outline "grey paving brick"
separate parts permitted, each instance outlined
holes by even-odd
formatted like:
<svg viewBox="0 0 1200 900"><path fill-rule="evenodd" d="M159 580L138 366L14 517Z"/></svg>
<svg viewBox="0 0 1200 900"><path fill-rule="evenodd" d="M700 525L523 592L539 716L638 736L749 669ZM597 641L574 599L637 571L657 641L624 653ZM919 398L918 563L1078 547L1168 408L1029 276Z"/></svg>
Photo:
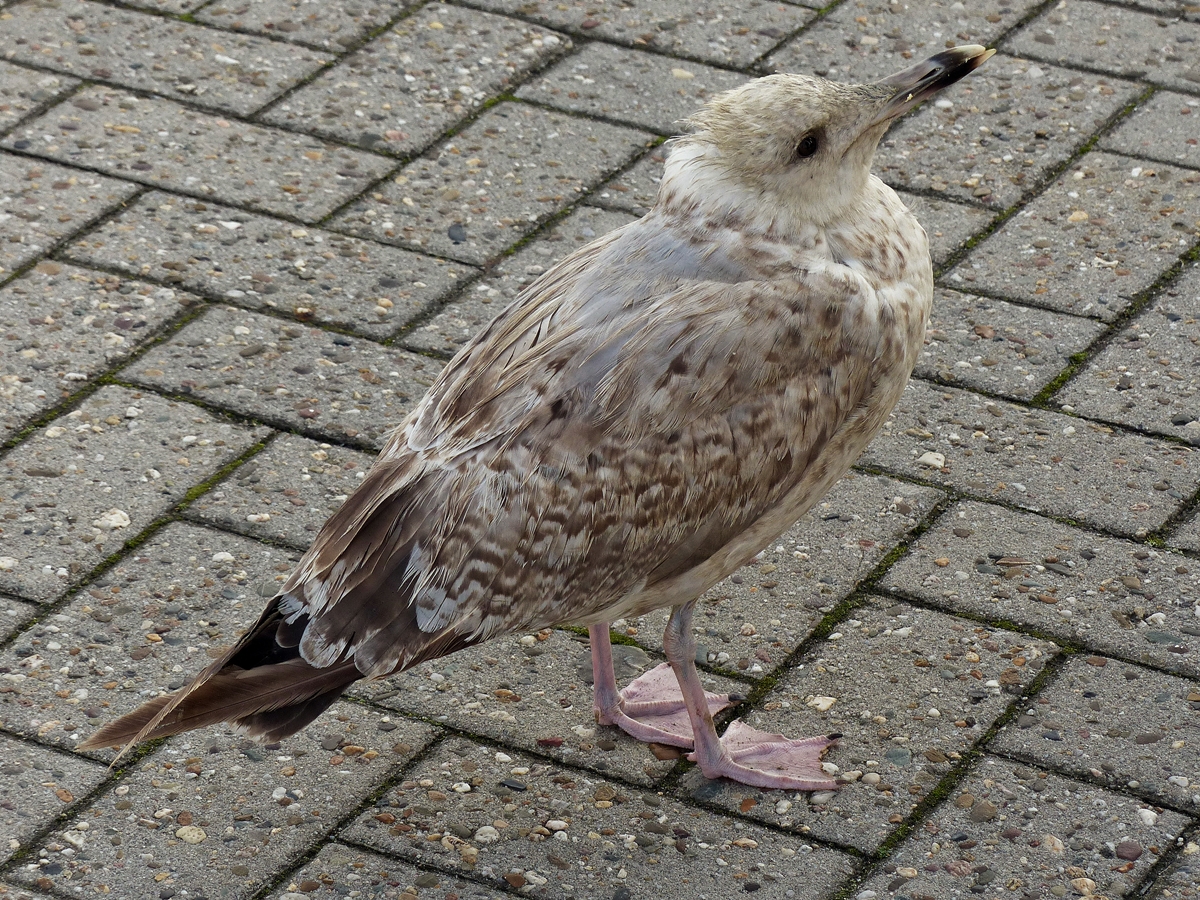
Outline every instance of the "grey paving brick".
<svg viewBox="0 0 1200 900"><path fill-rule="evenodd" d="M1200 168L1200 108L1200 99L1168 91L1160 91L1138 107L1116 130L1100 140L1102 147L1124 153L1193 168Z"/></svg>
<svg viewBox="0 0 1200 900"><path fill-rule="evenodd" d="M35 605L11 598L0 598L0 641L5 640L36 614L37 609Z"/></svg>
<svg viewBox="0 0 1200 900"><path fill-rule="evenodd" d="M968 240L985 229L993 218L993 213L974 207L900 191L898 195L912 211L927 232L931 258L935 269L945 265L951 256Z"/></svg>
<svg viewBox="0 0 1200 900"><path fill-rule="evenodd" d="M938 808L923 828L917 828L889 860L884 870L863 886L881 898L923 896L943 900L971 893L991 897L1010 891L1037 896L1091 895L1117 897L1129 894L1186 825L1186 819L1175 812L1158 812L1131 798L988 756L982 760L951 801ZM1115 856L1115 847L1132 843L1145 850L1127 865Z"/></svg>
<svg viewBox="0 0 1200 900"><path fill-rule="evenodd" d="M279 434L264 451L240 466L221 483L191 503L186 514L191 518L227 529L305 549L311 543L320 527L358 485L373 461L372 455L290 434Z"/></svg>
<svg viewBox="0 0 1200 900"><path fill-rule="evenodd" d="M1168 867L1155 878L1146 895L1154 900L1194 900L1200 896L1200 846L1196 839L1199 835L1193 830L1189 840L1185 841L1178 857Z"/></svg>
<svg viewBox="0 0 1200 900"><path fill-rule="evenodd" d="M79 230L128 198L137 191L136 185L78 170L0 152L0 277L7 276L14 270L45 253L59 240Z"/></svg>
<svg viewBox="0 0 1200 900"><path fill-rule="evenodd" d="M480 878L501 887L511 884L527 896L596 898L618 896L681 898L742 894L752 883L757 897L828 897L850 872L850 858L833 850L813 846L798 838L680 803L674 799L593 778L533 758L455 739L438 747L348 829L345 836L408 859Z"/></svg>
<svg viewBox="0 0 1200 900"><path fill-rule="evenodd" d="M515 19L434 3L409 16L269 111L266 120L364 146L400 153L417 153L479 107L570 44L550 31Z"/></svg>
<svg viewBox="0 0 1200 900"><path fill-rule="evenodd" d="M182 499L185 493L266 434L266 430L227 423L192 405L167 400L151 393L104 386L76 409L35 432L0 461L0 517L0 540L5 548L5 565L0 568L0 589L24 598L42 601L57 598L74 581Z"/></svg>
<svg viewBox="0 0 1200 900"><path fill-rule="evenodd" d="M433 382L442 364L434 360L312 327L228 307L216 307L181 330L171 340L154 348L123 374L134 380L175 392L182 392L246 415L283 422L313 436L352 441L378 449Z"/></svg>
<svg viewBox="0 0 1200 900"><path fill-rule="evenodd" d="M1148 308L1128 325L1055 397L1055 401L1086 415L1200 442L1200 385L1195 368L1200 358L1195 344L1200 340L1200 269L1192 267Z"/></svg>
<svg viewBox="0 0 1200 900"><path fill-rule="evenodd" d="M1036 199L970 253L949 275L949 282L966 290L975 288L1061 310L1111 320L1119 316L1136 293L1149 287L1180 255L1196 243L1200 219L1200 173L1096 151L1083 157Z"/></svg>
<svg viewBox="0 0 1200 900"><path fill-rule="evenodd" d="M609 208L627 212L637 216L643 216L650 211L656 200L663 173L664 165L669 149L665 144L652 149L625 172L615 177L596 191L589 200L594 203Z"/></svg>
<svg viewBox="0 0 1200 900"><path fill-rule="evenodd" d="M759 555L755 561L705 593L693 628L698 644L698 659L755 677L776 671L826 614L849 596L877 564L944 497L940 492L893 479L850 472L792 528ZM669 609L613 624L646 646L660 650Z"/></svg>
<svg viewBox="0 0 1200 900"><path fill-rule="evenodd" d="M749 79L741 74L602 43L591 43L562 61L517 92L519 96L571 111L603 116L664 134L677 134L681 128L681 120L694 112L713 95L744 83Z"/></svg>
<svg viewBox="0 0 1200 900"><path fill-rule="evenodd" d="M1134 84L998 54L970 78L952 86L892 130L876 154L876 172L893 185L944 192L948 197L979 202L1001 210L1012 205L1089 140L1091 134L1143 90Z"/></svg>
<svg viewBox="0 0 1200 900"><path fill-rule="evenodd" d="M108 774L103 766L0 734L0 773L4 776L0 783L0 862L6 862L21 846L25 839L42 830L80 798L96 787Z"/></svg>
<svg viewBox="0 0 1200 900"><path fill-rule="evenodd" d="M67 74L113 82L129 87L187 98L198 105L248 115L329 61L330 56L305 48L289 47L259 38L223 32L176 19L131 12L87 0L28 0L14 6L2 26L10 49L5 54L8 59L44 66ZM134 52L139 62L128 62Z"/></svg>
<svg viewBox="0 0 1200 900"><path fill-rule="evenodd" d="M1023 399L1031 398L1068 365L1072 355L1089 347L1105 328L1093 320L939 288L936 294L924 348L916 370L918 375Z"/></svg>
<svg viewBox="0 0 1200 900"><path fill-rule="evenodd" d="M767 0L719 0L699 6L679 0L652 0L635 4L597 4L580 0L562 3L545 0L481 0L481 5L500 11L530 16L553 26L589 36L652 49L668 55L677 55L740 67L749 65L794 31L811 21L815 14L795 5ZM818 0L812 0L804 6L820 7Z"/></svg>
<svg viewBox="0 0 1200 900"><path fill-rule="evenodd" d="M15 886L0 881L0 897L4 900L47 900L48 895L33 892L24 888Z"/></svg>
<svg viewBox="0 0 1200 900"><path fill-rule="evenodd" d="M356 44L375 29L383 25L409 5L409 0L368 0L361 2L334 0L217 0L196 12L196 20L222 27L263 33L340 52Z"/></svg>
<svg viewBox="0 0 1200 900"><path fill-rule="evenodd" d="M174 283L245 307L278 310L306 320L337 325L379 340L390 336L457 289L458 282L474 273L470 268L408 251L212 204L152 191L123 213L66 250L69 257Z"/></svg>
<svg viewBox="0 0 1200 900"><path fill-rule="evenodd" d="M1009 47L1013 52L1049 61L1078 66L1192 91L1200 87L1200 67L1196 60L1195 43L1200 37L1200 24L1085 0L1069 0L1051 7L1012 38Z"/></svg>
<svg viewBox="0 0 1200 900"><path fill-rule="evenodd" d="M1170 546L1186 549L1200 551L1200 517L1193 516L1172 529L1167 541Z"/></svg>
<svg viewBox="0 0 1200 900"><path fill-rule="evenodd" d="M503 258L485 277L456 299L448 303L426 322L417 326L403 338L402 344L419 351L453 354L517 297L518 293L564 257L600 236L634 220L630 215L581 205L546 234L514 254Z"/></svg>
<svg viewBox="0 0 1200 900"><path fill-rule="evenodd" d="M334 219L333 226L386 242L399 243L442 256L479 264L492 258L623 165L645 146L649 136L643 132L571 117L523 104L505 102L492 108L441 148L407 166L392 182L352 205Z"/></svg>
<svg viewBox="0 0 1200 900"><path fill-rule="evenodd" d="M10 437L28 421L63 401L88 381L132 354L163 325L195 299L174 290L47 260L0 290L0 328L9 336L0 366L0 437Z"/></svg>
<svg viewBox="0 0 1200 900"><path fill-rule="evenodd" d="M272 877L286 869L333 830L339 821L428 742L432 730L423 724L393 721L355 704L337 703L304 731L275 745L260 746L229 731L203 732L177 738L132 769L120 785L80 813L78 821L48 840L44 855L12 871L12 879L30 884L46 878L55 889L73 895L109 894L119 897L152 898L173 890L176 896L250 898ZM83 852L66 854L76 844Z"/></svg>
<svg viewBox="0 0 1200 900"><path fill-rule="evenodd" d="M922 536L914 549L891 569L882 583L885 587L955 610L1014 623L1097 652L1119 656L1195 678L1200 668L1193 652L1200 629L1200 575L1192 561L1172 553L1074 528L1036 516L968 501L950 509L934 528Z"/></svg>
<svg viewBox="0 0 1200 900"><path fill-rule="evenodd" d="M277 129L260 127L201 113L163 99L138 97L95 85L8 136L4 145L205 199L235 203L312 222L328 214L390 168L391 162L375 155L339 147Z"/></svg>
<svg viewBox="0 0 1200 900"><path fill-rule="evenodd" d="M1189 744L1200 703L1200 692L1193 682L1097 656L1075 657L1018 719L1004 727L989 748L1026 759L1076 778L1100 780L1115 788L1128 788L1180 809L1200 807L1200 748Z"/></svg>
<svg viewBox="0 0 1200 900"><path fill-rule="evenodd" d="M15 65L0 60L0 130L6 130L35 109L78 84L77 79Z"/></svg>
<svg viewBox="0 0 1200 900"><path fill-rule="evenodd" d="M923 478L984 499L998 500L1049 514L1075 518L1123 534L1144 534L1162 525L1195 490L1200 479L1200 458L1187 448L1150 438L1125 433L1085 420L987 399L978 395L913 380L880 437L869 446L860 461L906 476ZM1147 490L1161 483L1162 489Z"/></svg>
<svg viewBox="0 0 1200 900"><path fill-rule="evenodd" d="M696 798L787 829L873 851L994 722L1038 672L1055 649L1051 644L942 614L880 599L858 609L765 697L763 709L745 717L751 726L795 738L836 732L845 735L824 759L841 770L842 789L805 795L757 789L727 781L710 782L694 769L680 784Z"/></svg>
<svg viewBox="0 0 1200 900"><path fill-rule="evenodd" d="M1037 4L1036 0L988 0L966 4L948 1L892 3L888 0L852 0L841 5L772 54L766 62L773 71L815 74L839 81L870 82L897 72L949 46L970 43L990 45Z"/></svg>

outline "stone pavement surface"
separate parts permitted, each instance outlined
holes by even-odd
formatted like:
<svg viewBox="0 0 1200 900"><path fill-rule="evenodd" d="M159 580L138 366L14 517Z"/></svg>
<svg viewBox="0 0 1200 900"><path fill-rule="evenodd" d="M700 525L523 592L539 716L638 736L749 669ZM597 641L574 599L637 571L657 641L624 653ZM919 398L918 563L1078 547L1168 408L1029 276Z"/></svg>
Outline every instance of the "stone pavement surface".
<svg viewBox="0 0 1200 900"><path fill-rule="evenodd" d="M710 0L444 0L6 0L0 12L0 898L237 898L730 898L743 895L821 900L1200 896L1200 236L1200 8L1194 0ZM641 745L592 720L588 642L570 628L509 637L353 690L300 735L263 747L219 727L158 742L108 768L115 754L73 750L100 723L185 680L251 622L325 519L359 483L384 439L455 351L548 266L651 207L676 123L714 93L776 70L868 81L967 40L1000 48L988 65L896 124L875 165L927 226L937 275L936 306L916 375L885 431L831 494L754 562L703 597L695 622L705 682L745 697L735 714L766 730L845 735L827 757L841 790L802 794L707 781L673 750ZM662 614L613 622L620 678L661 662Z"/></svg>

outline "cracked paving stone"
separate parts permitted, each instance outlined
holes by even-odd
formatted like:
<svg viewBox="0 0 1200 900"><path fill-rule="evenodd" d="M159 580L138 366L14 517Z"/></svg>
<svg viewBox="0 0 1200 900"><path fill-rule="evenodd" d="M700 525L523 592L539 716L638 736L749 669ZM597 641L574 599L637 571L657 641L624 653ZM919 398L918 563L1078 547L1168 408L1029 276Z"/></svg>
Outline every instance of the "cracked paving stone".
<svg viewBox="0 0 1200 900"><path fill-rule="evenodd" d="M514 254L503 258L481 281L439 310L427 323L419 325L401 339L404 345L418 351L454 354L543 273L566 256L606 233L634 221L629 215L581 205L546 234Z"/></svg>
<svg viewBox="0 0 1200 900"><path fill-rule="evenodd" d="M515 19L434 3L407 17L295 93L264 117L267 121L373 149L408 154L421 151L450 128L570 45L558 35Z"/></svg>
<svg viewBox="0 0 1200 900"><path fill-rule="evenodd" d="M313 138L200 113L164 99L139 97L101 86L91 86L4 139L4 146L69 163L82 164L109 174L198 197L242 205L311 222L322 218L381 176L394 164L390 161L361 151L332 146Z"/></svg>
<svg viewBox="0 0 1200 900"><path fill-rule="evenodd" d="M963 201L980 202L997 209L1008 208L1087 142L1092 132L1137 96L1141 89L1135 85L998 54L972 78L952 86L890 132L875 155L875 168L888 183L918 190L932 190Z"/></svg>
<svg viewBox="0 0 1200 900"><path fill-rule="evenodd" d="M6 130L34 110L74 87L80 82L76 79L42 71L29 69L0 60L0 130Z"/></svg>
<svg viewBox="0 0 1200 900"><path fill-rule="evenodd" d="M99 799L62 832L48 837L44 856L11 872L13 880L40 884L45 878L59 894L154 898L172 890L178 897L248 898L323 840L343 817L400 770L430 739L434 730L420 723L398 722L357 705L338 702L301 732L276 744L260 745L224 728L181 735L129 770L119 786ZM75 844L83 853L67 855L68 844Z"/></svg>
<svg viewBox="0 0 1200 900"><path fill-rule="evenodd" d="M237 468L222 482L193 502L186 511L188 517L219 527L278 542L306 550L322 525L357 487L375 459L369 454L285 433L276 436L265 450Z"/></svg>
<svg viewBox="0 0 1200 900"><path fill-rule="evenodd" d="M1200 835L1194 830L1188 839L1184 841L1179 855L1164 871L1160 872L1143 895L1156 900L1196 900L1200 895L1200 844L1197 840Z"/></svg>
<svg viewBox="0 0 1200 900"><path fill-rule="evenodd" d="M332 226L386 242L405 244L424 251L477 264L488 261L531 231L542 221L574 203L587 190L624 165L646 145L650 135L626 128L575 118L524 104L501 102L431 155L414 161L379 191L362 199L336 217Z"/></svg>
<svg viewBox="0 0 1200 900"><path fill-rule="evenodd" d="M3 25L8 45L7 58L61 71L69 74L112 82L128 87L185 98L196 105L248 115L331 60L324 54L245 35L237 35L170 18L127 11L87 0L29 0L11 7ZM135 52L138 62L128 61Z"/></svg>
<svg viewBox="0 0 1200 900"><path fill-rule="evenodd" d="M155 347L126 372L132 379L165 390L182 393L245 415L280 421L313 437L354 442L378 449L433 383L443 365L439 361L305 325L228 307L215 307L179 331L171 340Z"/></svg>
<svg viewBox="0 0 1200 900"><path fill-rule="evenodd" d="M517 92L517 96L570 111L607 117L664 134L677 134L681 127L681 120L690 115L717 93L734 88L750 80L745 75L601 43L592 43L565 59Z"/></svg>
<svg viewBox="0 0 1200 900"><path fill-rule="evenodd" d="M818 645L762 699L762 709L744 717L752 727L793 737L837 733L845 735L824 757L840 770L841 790L810 793L767 791L723 780L709 782L696 768L683 777L680 787L702 802L740 811L774 826L848 844L864 852L874 852L1034 678L1057 647L1037 639L878 597L856 610L825 641Z"/></svg>
<svg viewBox="0 0 1200 900"><path fill-rule="evenodd" d="M0 590L31 600L48 601L61 596L68 586L181 501L187 492L268 433L265 428L253 428L226 422L197 407L145 392L104 386L75 409L35 432L0 461L0 543L14 563L0 568Z"/></svg>
<svg viewBox="0 0 1200 900"><path fill-rule="evenodd" d="M197 299L173 290L45 259L29 272L0 289L0 325L10 337L0 364L0 438L15 434L23 424L68 398L88 381L127 357L155 335L160 327Z"/></svg>
<svg viewBox="0 0 1200 900"><path fill-rule="evenodd" d="M218 0L195 13L197 21L235 30L257 32L339 52L354 46L371 32L387 22L410 4L410 0L372 0L344 2L340 0Z"/></svg>
<svg viewBox="0 0 1200 900"><path fill-rule="evenodd" d="M847 598L893 547L924 518L943 496L941 492L892 479L851 472L844 476L814 508L751 563L706 592L699 604L693 629L697 642L697 661L758 677L777 669L830 611ZM668 610L612 623L615 629L656 650L661 650Z"/></svg>
<svg viewBox="0 0 1200 900"><path fill-rule="evenodd" d="M1088 348L1105 328L1093 320L937 288L923 351L915 371L919 376L1027 400L1035 395L1070 364L1072 355Z"/></svg>
<svg viewBox="0 0 1200 900"><path fill-rule="evenodd" d="M82 171L0 152L0 276L4 276L50 250L58 241L83 228L126 200L139 189L136 185Z"/></svg>
<svg viewBox="0 0 1200 900"><path fill-rule="evenodd" d="M415 862L464 874L535 897L561 897L570 883L571 896L597 898L653 895L674 900L709 895L726 897L748 890L763 898L799 897L808 900L829 896L851 870L849 857L834 850L813 846L799 836L783 834L687 805L675 799L594 778L518 752L509 753L454 737L439 746L346 831L346 837Z"/></svg>
<svg viewBox="0 0 1200 900"><path fill-rule="evenodd" d="M993 400L964 391L913 380L878 438L869 445L860 461L909 477L925 479L986 500L997 500L1048 514L1079 519L1119 533L1141 536L1165 524L1200 485L1200 458L1190 448L1149 437L1125 433L1087 420ZM1165 489L1149 490L1152 485L1165 483Z"/></svg>
<svg viewBox="0 0 1200 900"><path fill-rule="evenodd" d="M1200 39L1200 24L1085 0L1067 0L1050 7L1048 11L1027 25L1011 39L1009 48L1012 52L1049 61L1107 72L1124 77L1141 79L1166 86L1195 92L1200 84L1200 66L1197 62L1196 42Z"/></svg>
<svg viewBox="0 0 1200 900"><path fill-rule="evenodd" d="M989 748L1027 760L1076 778L1099 780L1114 788L1132 790L1181 809L1200 807L1200 751L1193 738L1200 693L1194 682L1097 656L1076 656L1019 718L1004 727Z"/></svg>
<svg viewBox="0 0 1200 900"><path fill-rule="evenodd" d="M1101 139L1100 147L1114 151L1194 168L1200 168L1200 99L1168 91L1159 91L1140 106L1109 135Z"/></svg>
<svg viewBox="0 0 1200 900"><path fill-rule="evenodd" d="M949 283L966 291L973 288L1080 315L1091 315L1111 322L1127 307L1134 295L1151 286L1200 236L1200 173L1095 151L1077 162L1042 194L969 253L948 275Z"/></svg>
<svg viewBox="0 0 1200 900"><path fill-rule="evenodd" d="M43 747L0 735L0 773L3 777L0 781L0 862L6 862L25 840L48 826L72 804L92 790L109 775L104 767L80 758L58 753ZM0 888L0 898L6 896Z"/></svg>
<svg viewBox="0 0 1200 900"><path fill-rule="evenodd" d="M152 191L65 251L72 258L173 283L250 308L283 311L306 321L329 323L375 339L385 339L454 292L459 282L475 273L470 268L401 249L207 203Z"/></svg>
<svg viewBox="0 0 1200 900"><path fill-rule="evenodd" d="M863 886L870 896L882 898L921 897L944 900L975 894L990 897L1014 891L1014 896L1125 896L1138 886L1153 865L1186 826L1187 820L1175 812L1153 810L1136 799L1034 770L1014 762L987 756L927 821L898 846L881 872ZM1133 843L1143 850L1136 861L1124 862L1116 851Z"/></svg>
<svg viewBox="0 0 1200 900"><path fill-rule="evenodd" d="M982 503L964 502L949 510L886 575L883 586L953 610L1014 623L1064 641L1080 644L1093 652L1111 654L1195 678L1200 672L1200 661L1194 651L1200 643L1200 570L1193 572L1193 562L1179 554L1089 532L1039 517Z"/></svg>
<svg viewBox="0 0 1200 900"><path fill-rule="evenodd" d="M32 604L10 598L0 598L0 641L4 641L37 613L37 607Z"/></svg>

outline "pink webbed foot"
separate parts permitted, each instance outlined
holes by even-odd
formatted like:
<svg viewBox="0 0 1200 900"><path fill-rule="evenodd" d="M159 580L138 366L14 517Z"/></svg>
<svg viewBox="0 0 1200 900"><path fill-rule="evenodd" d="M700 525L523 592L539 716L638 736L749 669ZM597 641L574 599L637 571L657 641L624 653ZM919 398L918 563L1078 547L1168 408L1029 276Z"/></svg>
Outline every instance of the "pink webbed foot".
<svg viewBox="0 0 1200 900"><path fill-rule="evenodd" d="M821 768L821 756L841 735L837 734L801 739L788 739L782 735L762 732L736 719L720 739L718 752L703 759L699 749L687 758L697 763L707 778L725 777L737 782L757 787L809 791L837 789L840 785Z"/></svg>
<svg viewBox="0 0 1200 900"><path fill-rule="evenodd" d="M695 746L688 710L676 677L669 665L664 663L642 674L619 693L619 703L608 709L596 708L596 718L600 724L615 725L638 740L688 748ZM710 717L737 702L729 694L704 693Z"/></svg>

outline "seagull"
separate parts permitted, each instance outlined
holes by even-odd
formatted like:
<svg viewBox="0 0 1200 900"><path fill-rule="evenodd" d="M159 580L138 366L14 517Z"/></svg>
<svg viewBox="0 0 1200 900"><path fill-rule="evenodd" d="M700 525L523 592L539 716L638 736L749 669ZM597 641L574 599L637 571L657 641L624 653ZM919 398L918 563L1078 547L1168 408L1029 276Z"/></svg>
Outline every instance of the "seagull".
<svg viewBox="0 0 1200 900"><path fill-rule="evenodd" d="M641 740L685 747L703 774L765 788L816 790L837 788L820 759L839 734L792 740L735 721L718 737L713 718L732 698L704 691L695 663L692 609L703 592L754 558L822 497L879 431L901 396L919 354L932 304L932 270L925 231L895 193L869 171L877 143L893 121L986 61L996 51L972 44L949 49L877 83L843 84L797 74L768 75L716 96L687 121L688 132L673 142L655 205L645 217L603 236L543 273L449 362L425 397L393 433L361 485L330 518L254 626L184 689L155 698L89 736L80 749L121 746L227 721L259 740L277 741L304 728L359 679L378 679L502 635L568 624L589 626L596 718ZM666 661L619 691L614 677L609 622L671 607L663 644Z"/></svg>

